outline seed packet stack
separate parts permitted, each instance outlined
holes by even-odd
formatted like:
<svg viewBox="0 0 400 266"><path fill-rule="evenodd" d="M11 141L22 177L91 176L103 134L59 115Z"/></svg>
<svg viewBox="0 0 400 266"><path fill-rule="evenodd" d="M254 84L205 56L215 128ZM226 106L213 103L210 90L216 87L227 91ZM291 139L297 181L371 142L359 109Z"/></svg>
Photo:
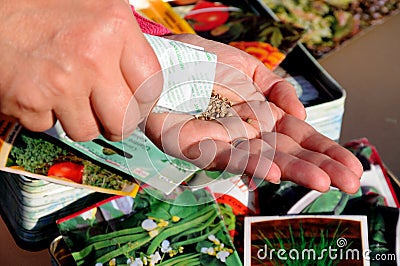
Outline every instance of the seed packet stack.
<svg viewBox="0 0 400 266"><path fill-rule="evenodd" d="M46 248L58 232L55 222L59 218L81 209L84 204L90 204L104 198L107 194L94 193L94 190L84 189L77 189L67 186L60 185L41 180L31 178L21 175L0 172L1 179L0 186L0 211L3 219L7 225L17 244L23 248L29 250L37 250Z"/></svg>

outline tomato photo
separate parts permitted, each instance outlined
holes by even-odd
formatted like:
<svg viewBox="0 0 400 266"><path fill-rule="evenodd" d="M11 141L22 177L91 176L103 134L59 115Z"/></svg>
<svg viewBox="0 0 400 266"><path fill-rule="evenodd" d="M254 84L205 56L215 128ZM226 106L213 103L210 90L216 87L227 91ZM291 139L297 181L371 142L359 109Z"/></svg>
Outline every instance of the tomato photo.
<svg viewBox="0 0 400 266"><path fill-rule="evenodd" d="M213 29L223 24L227 21L229 17L228 7L222 4L217 2L199 1L191 11L184 17L191 25L195 31L208 31Z"/></svg>
<svg viewBox="0 0 400 266"><path fill-rule="evenodd" d="M63 177L68 179L77 183L82 183L82 179L84 167L82 164L78 164L73 162L61 162L55 164L50 167L48 172L48 176Z"/></svg>

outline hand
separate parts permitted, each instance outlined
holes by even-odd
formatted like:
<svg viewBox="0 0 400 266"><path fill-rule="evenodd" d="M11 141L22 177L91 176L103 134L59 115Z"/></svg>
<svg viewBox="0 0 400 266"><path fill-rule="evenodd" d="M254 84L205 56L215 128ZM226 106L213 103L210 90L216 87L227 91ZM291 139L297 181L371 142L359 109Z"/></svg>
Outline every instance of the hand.
<svg viewBox="0 0 400 266"><path fill-rule="evenodd" d="M135 93L140 84L154 73L161 69L152 49L145 39L133 15L128 1L114 0L106 1L46 0L13 1L1 0L0 5L0 112L15 118L28 129L35 131L43 131L52 127L57 118L69 136L76 141L84 141L92 139L101 133L110 140L120 140L122 136L122 122L129 103L134 93L129 112L131 116L124 128L128 132L132 132L161 92L161 86L154 86L152 91L144 93Z"/></svg>
<svg viewBox="0 0 400 266"><path fill-rule="evenodd" d="M177 35L170 38L200 46L217 54L219 62L225 63L236 68L221 64L217 65L216 83L229 86L214 86L216 91L233 102L232 110L236 116L207 121L195 119L189 115L161 113L153 113L149 115L144 126L146 135L159 147L170 155L189 161L204 169L215 170L227 170L233 173L244 174L276 183L282 180L290 180L301 185L320 191L327 191L331 185L350 193L355 193L359 187L359 179L362 173L361 163L350 152L335 142L320 134L303 120L305 113L303 108L290 84L280 79L251 56L232 47L210 41L191 35ZM231 143L240 138L248 139L234 146ZM265 101L265 95L269 101Z"/></svg>
<svg viewBox="0 0 400 266"><path fill-rule="evenodd" d="M220 65L218 67L215 80L218 82L235 88L235 95L230 91L221 92L222 88L216 88L216 90L233 101L243 101L243 98L248 101L255 100L260 100L264 101L266 98L288 113L300 119L305 119L306 113L303 105L299 100L294 88L288 81L274 74L270 71L258 60L246 53L241 51L236 48L189 34L176 35L166 36L165 38L171 39L199 46L204 48L209 52L217 54ZM231 83L234 82L241 82L240 86ZM240 71L242 75L237 76ZM235 69L238 71L231 71Z"/></svg>

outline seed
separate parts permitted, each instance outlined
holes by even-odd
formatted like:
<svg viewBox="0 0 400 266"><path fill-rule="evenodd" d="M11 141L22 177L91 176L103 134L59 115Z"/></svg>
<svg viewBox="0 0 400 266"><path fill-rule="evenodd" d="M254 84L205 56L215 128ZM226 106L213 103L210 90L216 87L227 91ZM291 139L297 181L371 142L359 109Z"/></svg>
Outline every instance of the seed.
<svg viewBox="0 0 400 266"><path fill-rule="evenodd" d="M233 105L226 97L223 97L213 91L207 109L202 113L195 116L196 119L205 120L213 120L219 118L234 115L229 112L229 108Z"/></svg>

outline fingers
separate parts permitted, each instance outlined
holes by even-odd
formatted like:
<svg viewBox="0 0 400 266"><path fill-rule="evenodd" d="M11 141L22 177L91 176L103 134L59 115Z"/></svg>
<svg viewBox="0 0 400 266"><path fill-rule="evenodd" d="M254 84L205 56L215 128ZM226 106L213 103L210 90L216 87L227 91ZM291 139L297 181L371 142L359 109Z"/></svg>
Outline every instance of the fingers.
<svg viewBox="0 0 400 266"><path fill-rule="evenodd" d="M306 161L286 153L277 152L275 157L274 162L278 165L282 172L282 179L291 181L302 186L319 191L324 192L328 191L330 187L331 183L331 177L325 172L321 169L317 167L312 163Z"/></svg>
<svg viewBox="0 0 400 266"><path fill-rule="evenodd" d="M278 132L263 132L260 137L256 129L238 117L231 117L209 121L197 120L188 116L173 114L152 114L147 121L146 135L167 153L192 163L203 169L214 170L224 170L236 174L245 174L251 177L263 179L270 182L277 183L281 180L289 180L303 186L323 192L329 190L330 186L334 186L348 193L355 193L360 186L359 176L351 166L352 162L343 162L342 156L350 161L357 160L353 155L347 158L348 152L343 147L318 133L303 121L298 119L279 118L277 128ZM249 140L242 141L235 147L231 144L236 138L244 138ZM314 138L321 138L316 140L317 144L313 144Z"/></svg>
<svg viewBox="0 0 400 266"><path fill-rule="evenodd" d="M254 79L256 84L266 97L268 101L272 102L289 114L290 114L302 120L306 119L306 113L305 109L303 105L300 101L293 86L287 81L272 73L266 71L270 71L263 66L259 66L255 71L254 75Z"/></svg>
<svg viewBox="0 0 400 266"><path fill-rule="evenodd" d="M335 186L344 191L350 193L355 193L359 187L359 180L362 174L362 166L358 159L349 151L332 140L319 133L309 125L301 120L289 115L283 115L276 123L275 131L277 132L276 143L277 141L277 157L275 161L282 170L284 177L297 183L302 184L317 190L324 191L331 185ZM270 142L268 134L263 134L263 140ZM306 162L310 163L317 169L311 170ZM302 174L307 173L307 178ZM320 172L318 168L324 172Z"/></svg>
<svg viewBox="0 0 400 266"><path fill-rule="evenodd" d="M117 141L121 140L123 135L132 133L140 119L140 110L128 87L122 85L111 87L102 87L94 89L90 98L95 115L98 119L102 127L102 134L108 139L112 141ZM131 124L124 127L123 120L129 121Z"/></svg>
<svg viewBox="0 0 400 266"><path fill-rule="evenodd" d="M343 165L329 157L325 155L310 151L304 149L290 138L281 134L269 133L264 133L263 140L259 139L248 140L248 144L241 143L237 148L249 153L246 169L246 174L251 174L255 177L261 178L273 183L279 183L280 179L291 181L303 186L323 192L328 191L331 185L343 189L344 192L353 193L357 191L359 184L358 178L354 178L352 173ZM273 163L272 172L267 168L269 161ZM278 173L273 167L277 167Z"/></svg>
<svg viewBox="0 0 400 266"><path fill-rule="evenodd" d="M121 55L120 68L124 79L131 91L140 107L142 113L142 117L147 116L151 108L158 99L161 93L163 84L163 78L160 65L156 56L153 50L145 38L133 17L132 26L130 34L126 36L126 40Z"/></svg>
<svg viewBox="0 0 400 266"><path fill-rule="evenodd" d="M246 73L239 69L234 66L234 64L227 64L222 62L218 62L216 69L214 90L218 92L223 92L224 97L228 98L231 102L236 103L248 101L264 101L265 97L257 90L254 84L252 79ZM222 56L221 60L225 60Z"/></svg>
<svg viewBox="0 0 400 266"><path fill-rule="evenodd" d="M320 191L327 191L331 185L341 189L345 192L350 193L355 193L358 189L360 184L359 177L352 172L347 166L326 154L313 151L301 146L294 140L288 136L278 133L265 133L263 136L263 140L269 143L271 142L276 143L276 153L274 161L281 169L283 179L292 181L298 184Z"/></svg>
<svg viewBox="0 0 400 266"><path fill-rule="evenodd" d="M244 174L256 178L261 178L274 183L279 183L281 174L279 168L272 161L269 157L273 154L273 149L269 148L269 156L264 156L259 153L252 153L247 149L242 147L245 143L241 144L242 148L235 148L229 143L217 140L209 139L205 139L197 143L193 144L188 148L187 153L191 158L192 163L204 169L222 169L235 174ZM266 155L267 151L263 154Z"/></svg>
<svg viewBox="0 0 400 266"><path fill-rule="evenodd" d="M260 78L260 69L264 69L261 72L267 71L267 69L260 68L256 68L255 77L255 86L261 90L266 98L269 102L273 103L287 113L296 117L302 120L306 119L306 112L304 106L300 101L293 86L285 80L281 79L273 73L263 73L262 78Z"/></svg>
<svg viewBox="0 0 400 266"><path fill-rule="evenodd" d="M277 133L264 133L262 139L251 139L246 143L242 142L236 147L245 153L231 152L219 153L218 160L215 167L226 167L230 170L243 170L245 174L254 177L261 178L273 183L279 183L280 177L283 180L289 180L303 186L323 192L328 191L332 185L347 193L353 194L357 191L360 185L359 176L355 174L345 165L326 154L313 151L301 146L294 140L288 136ZM245 165L245 168L238 167L238 165ZM247 159L243 154L248 154ZM334 146L339 146L336 142ZM228 159L233 162L227 162Z"/></svg>
<svg viewBox="0 0 400 266"><path fill-rule="evenodd" d="M99 135L101 130L99 127L98 121L96 120L96 116L93 112L90 101L88 97L74 98L67 99L64 97L61 101L57 101L57 105L54 109L54 112L61 124L68 137L75 141L88 141L93 139Z"/></svg>
<svg viewBox="0 0 400 266"><path fill-rule="evenodd" d="M232 110L241 117L241 119L247 123L252 126L259 132L271 132L275 126L275 122L281 115L277 108L270 108L270 103L265 101L249 101L247 102L240 103L231 107Z"/></svg>
<svg viewBox="0 0 400 266"><path fill-rule="evenodd" d="M233 47L201 38L197 36L187 35L178 35L169 37L203 47L208 51L217 54L218 58L218 62L215 81L228 87L233 88L224 95L234 102L242 102L243 98L247 100L264 100L263 96L267 97L268 101L272 102L282 109L286 112L300 119L305 120L306 114L303 104L299 100L294 87L288 82L272 72L267 68L261 62L250 55L240 50ZM260 90L263 95L260 94Z"/></svg>
<svg viewBox="0 0 400 266"><path fill-rule="evenodd" d="M190 154L190 146L198 143L206 139L212 139L224 142L229 143L236 138L243 137L250 138L254 138L259 134L252 126L242 121L240 117L228 117L210 121L195 119L190 115L185 115L169 113L161 113L159 114L152 114L145 120L145 134L159 147L165 152L169 154L183 159L190 160L198 156Z"/></svg>
<svg viewBox="0 0 400 266"><path fill-rule="evenodd" d="M2 88L1 105L1 112L17 119L20 124L29 130L39 132L45 131L54 126L56 119L59 119L72 139L80 141L85 141L91 139L99 134L99 130L96 119L94 118L89 99L87 95L82 78L71 78L55 64L50 64L45 60L39 62L33 61L29 67L21 66L25 73L12 80L14 81L8 84L7 89ZM79 88L79 94L73 93L73 88Z"/></svg>
<svg viewBox="0 0 400 266"><path fill-rule="evenodd" d="M329 156L335 160L338 161L349 168L356 176L360 177L363 173L363 169L361 164L359 160L348 150L342 146L338 145L333 141L320 134L316 134L306 139L302 142L302 146L308 149L318 152L323 153ZM316 145L316 143L320 143L320 145Z"/></svg>
<svg viewBox="0 0 400 266"><path fill-rule="evenodd" d="M306 119L306 113L305 109L303 105L298 98L294 88L289 82L285 81L281 81L274 84L270 89L266 95L267 99L277 105L281 108L287 113L292 115L302 120Z"/></svg>
<svg viewBox="0 0 400 266"><path fill-rule="evenodd" d="M329 190L331 186L336 187L347 193L354 194L358 189L360 184L358 177L342 164L326 155L306 150L302 148L289 138L278 134L276 141L277 145L276 149L259 139L252 139L243 144L243 142L236 148L228 143L222 141L207 139L201 141L190 146L185 153L191 162L204 169L222 169L235 174L244 174L256 178L260 178L272 183L279 183L281 178L318 191L325 192Z"/></svg>
<svg viewBox="0 0 400 266"><path fill-rule="evenodd" d="M363 171L362 166L358 159L349 151L332 140L319 133L308 124L290 115L285 115L276 123L276 132L286 135L292 138L295 142L300 144L305 149L327 155L328 156L349 168L356 177L361 177Z"/></svg>
<svg viewBox="0 0 400 266"><path fill-rule="evenodd" d="M247 141L236 148L230 144L234 139L244 137L247 139L253 139L259 134L252 126L242 121L241 117L230 117L209 121L197 120L189 116L163 113L164 114L152 114L146 119L145 133L150 139L166 153L176 157L190 162L203 169L216 170L214 169L225 170L237 174L248 174L249 176L261 178L276 183L280 183L280 170L272 161L274 148L264 142L263 149L267 149L271 152L266 152L262 154L259 151L251 152L243 147Z"/></svg>
<svg viewBox="0 0 400 266"><path fill-rule="evenodd" d="M1 97L0 110L1 114L11 117L17 120L21 125L30 130L39 132L46 130L50 128L54 125L56 119L53 114L51 108L41 95L33 94L28 91L23 91L23 94L15 94L18 90L9 89L7 93L1 93L0 99ZM37 101L37 105L33 106L32 103L33 101Z"/></svg>
<svg viewBox="0 0 400 266"><path fill-rule="evenodd" d="M129 14L132 18L129 31L122 49L121 54L112 52L98 59L98 64L103 65L97 69L97 76L94 82L92 91L90 95L90 110L82 105L77 107L75 110L82 110L82 117L78 117L75 121L86 121L85 126L93 128L97 127L97 135L101 132L103 136L112 141L119 141L123 138L129 136L136 129L138 124L149 112L157 100L162 89L162 74L159 70L160 67L152 49L145 39L132 15L128 9ZM66 132L74 139L82 139L82 137L73 133L79 132L73 124L73 118L64 117L65 113L61 116L63 126L67 127ZM88 141L90 137L94 137L95 133L88 135L85 139ZM159 75L152 75L158 71Z"/></svg>

